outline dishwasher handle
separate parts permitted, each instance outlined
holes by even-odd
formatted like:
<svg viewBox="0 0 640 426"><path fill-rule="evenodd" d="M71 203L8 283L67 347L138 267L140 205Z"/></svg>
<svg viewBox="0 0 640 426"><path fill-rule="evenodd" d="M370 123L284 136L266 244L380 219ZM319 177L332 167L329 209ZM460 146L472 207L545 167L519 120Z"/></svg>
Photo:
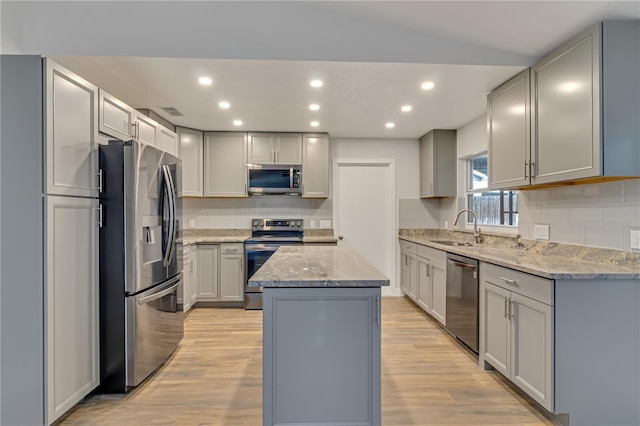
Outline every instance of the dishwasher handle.
<svg viewBox="0 0 640 426"><path fill-rule="evenodd" d="M465 263L457 261L455 261L451 259L447 259L447 262L459 267L471 269L475 270L477 265Z"/></svg>

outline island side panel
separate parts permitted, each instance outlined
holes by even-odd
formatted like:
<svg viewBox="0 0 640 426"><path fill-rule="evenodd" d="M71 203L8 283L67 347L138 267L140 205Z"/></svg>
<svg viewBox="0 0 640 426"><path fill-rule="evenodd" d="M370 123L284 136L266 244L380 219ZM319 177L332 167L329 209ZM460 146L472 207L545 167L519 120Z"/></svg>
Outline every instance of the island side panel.
<svg viewBox="0 0 640 426"><path fill-rule="evenodd" d="M640 280L556 280L555 301L555 326L556 330L555 357L556 413L569 413L570 424L583 425L640 425L640 334Z"/></svg>
<svg viewBox="0 0 640 426"><path fill-rule="evenodd" d="M263 325L263 425L303 424L324 425L381 425L381 371L380 288L264 288Z"/></svg>

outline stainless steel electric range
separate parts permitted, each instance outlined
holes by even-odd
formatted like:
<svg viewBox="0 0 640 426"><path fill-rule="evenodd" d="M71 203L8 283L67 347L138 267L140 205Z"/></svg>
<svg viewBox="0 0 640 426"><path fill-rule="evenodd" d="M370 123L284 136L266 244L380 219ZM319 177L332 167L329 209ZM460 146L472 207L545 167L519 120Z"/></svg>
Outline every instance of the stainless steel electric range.
<svg viewBox="0 0 640 426"><path fill-rule="evenodd" d="M249 287L246 285L249 279L267 260L280 246L287 245L303 245L303 219L252 219L252 236L244 242L247 275L245 285L245 309L262 309L262 287Z"/></svg>

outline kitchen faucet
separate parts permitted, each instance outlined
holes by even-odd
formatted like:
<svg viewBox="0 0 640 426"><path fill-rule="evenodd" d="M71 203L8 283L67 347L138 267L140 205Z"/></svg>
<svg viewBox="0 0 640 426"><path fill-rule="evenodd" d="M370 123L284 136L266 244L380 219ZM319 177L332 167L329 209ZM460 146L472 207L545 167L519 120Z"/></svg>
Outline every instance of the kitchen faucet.
<svg viewBox="0 0 640 426"><path fill-rule="evenodd" d="M478 221L476 212L472 210L468 209L460 209L462 210L458 211L455 219L452 226L456 226L460 216L463 212L467 212L471 214L473 218L474 230L474 243L478 244L482 242L481 231L482 230L478 228Z"/></svg>

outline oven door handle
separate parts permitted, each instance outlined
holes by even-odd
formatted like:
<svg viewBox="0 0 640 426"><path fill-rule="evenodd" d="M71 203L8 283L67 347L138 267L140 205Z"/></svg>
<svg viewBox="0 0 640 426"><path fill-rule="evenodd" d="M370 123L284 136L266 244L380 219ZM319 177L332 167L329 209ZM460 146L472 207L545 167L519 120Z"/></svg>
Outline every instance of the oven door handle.
<svg viewBox="0 0 640 426"><path fill-rule="evenodd" d="M281 246L267 245L251 245L253 246L248 246L244 249L247 253L259 251L269 251L274 252Z"/></svg>

